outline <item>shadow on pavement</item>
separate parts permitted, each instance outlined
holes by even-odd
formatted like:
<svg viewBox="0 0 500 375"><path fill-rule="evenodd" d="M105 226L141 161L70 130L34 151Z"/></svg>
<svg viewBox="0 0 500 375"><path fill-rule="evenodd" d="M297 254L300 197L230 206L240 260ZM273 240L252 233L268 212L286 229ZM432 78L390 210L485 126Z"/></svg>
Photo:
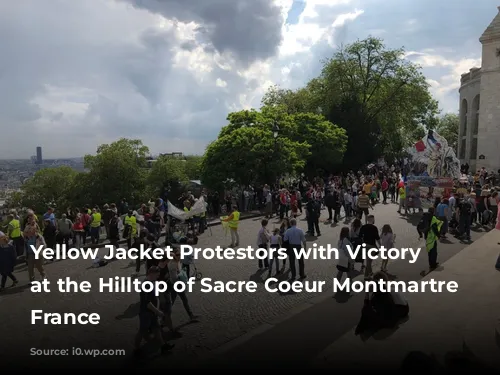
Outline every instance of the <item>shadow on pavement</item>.
<svg viewBox="0 0 500 375"><path fill-rule="evenodd" d="M417 214L401 215L401 219L402 218L408 222L410 224L416 227L420 221L422 217L422 214L421 214L415 213Z"/></svg>
<svg viewBox="0 0 500 375"><path fill-rule="evenodd" d="M437 360L434 354L427 354L421 351L413 351L408 354L403 361L401 368L401 373L413 373L418 374L427 373L460 372L465 372L469 373L473 370L482 370L490 372L492 370L483 364L481 362L477 357L467 346L464 341L462 351L450 351L444 355L444 363L442 364Z"/></svg>
<svg viewBox="0 0 500 375"><path fill-rule="evenodd" d="M138 303L130 304L127 308L122 314L115 317L116 320L131 319L135 317L139 314L140 302L136 302Z"/></svg>
<svg viewBox="0 0 500 375"><path fill-rule="evenodd" d="M340 304L347 303L353 296L351 293L343 291L341 291L336 293L335 293L334 297L333 297L337 303L342 303Z"/></svg>
<svg viewBox="0 0 500 375"><path fill-rule="evenodd" d="M1 295L10 295L24 292L25 290L30 288L31 285L29 283L23 285L5 288L0 294Z"/></svg>
<svg viewBox="0 0 500 375"><path fill-rule="evenodd" d="M249 277L249 280L261 284L265 282L265 281L263 278L264 273L269 272L265 269L260 269Z"/></svg>

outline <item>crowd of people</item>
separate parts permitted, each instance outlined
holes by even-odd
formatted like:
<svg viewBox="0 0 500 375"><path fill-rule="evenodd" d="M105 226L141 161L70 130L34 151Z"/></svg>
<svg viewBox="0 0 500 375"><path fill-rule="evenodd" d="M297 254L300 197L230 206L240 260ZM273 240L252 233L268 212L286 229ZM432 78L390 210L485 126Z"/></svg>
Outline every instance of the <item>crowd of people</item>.
<svg viewBox="0 0 500 375"><path fill-rule="evenodd" d="M174 243L171 230L177 221L168 214L168 202L158 197L143 204L136 210L130 208L125 198L118 204L70 209L57 214L51 207L39 218L31 209L22 217L14 210L9 213L5 232L0 232L0 259L1 289L5 288L8 277L15 285L19 282L13 273L17 260L24 255L30 281L35 281L35 270L45 279L44 261L35 257L30 245L53 247L58 243L80 247L89 243L94 246L101 244L103 236L115 247L123 239L129 248L136 248L140 245L158 247L164 232L165 244L173 245L195 241L207 229L207 214L218 215L224 212L231 239L231 247L239 246L238 229L241 211L260 210L264 218L257 236L257 247L274 248L287 248L287 258L280 262L278 258L259 260L258 269L267 270L269 276L283 275L289 271L291 280L307 278L304 259L297 259L292 249L306 247L306 239L321 235L320 219L325 210L328 216L324 221L334 226L339 224L341 218L345 219L337 246L341 253L335 277L340 281L353 275L356 264L360 264L359 272L367 279L388 277L388 263L384 261L379 272L374 272L370 259L351 259L346 248L364 243L369 247L394 247L396 236L390 225L384 224L380 230L375 224L374 205L394 203L396 211L402 215L424 211L407 196L407 182L402 170L393 167L353 172L344 175L313 179L281 180L273 185L247 187L237 191L227 191L222 195L202 191L198 199L190 192L184 193L178 200L179 208L188 213L201 197L206 204L206 209L189 218L184 224L188 233ZM486 227L496 224L499 204L498 189L489 185L492 181L479 172L477 178L457 180L455 188L448 193L435 197L435 203L422 216L417 228L419 236L425 239L430 271L438 267L438 244L450 232L469 241L471 225ZM135 340L138 352L143 338L153 333L165 352L173 347L162 341L160 333L162 324L175 335L181 334L173 325L171 314L174 302L179 296L190 320L196 320L186 293L179 293L170 288L161 299L150 293L142 293L140 307L140 329ZM171 284L191 276L189 262L181 259L176 251L174 259L146 260L146 278L150 280L162 279ZM380 311L379 322L394 321L394 317L407 315L408 309L402 296L377 296L369 297ZM279 228L268 230L269 220L275 216L280 220ZM297 217L305 215L307 226L305 233L297 224ZM138 277L143 262L138 259L133 277Z"/></svg>

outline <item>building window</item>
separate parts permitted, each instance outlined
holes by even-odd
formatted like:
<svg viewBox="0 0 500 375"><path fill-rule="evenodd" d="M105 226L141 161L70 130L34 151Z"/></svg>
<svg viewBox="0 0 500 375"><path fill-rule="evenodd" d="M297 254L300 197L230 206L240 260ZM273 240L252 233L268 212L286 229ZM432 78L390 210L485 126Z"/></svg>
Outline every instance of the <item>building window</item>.
<svg viewBox="0 0 500 375"><path fill-rule="evenodd" d="M478 141L477 137L472 138L471 151L470 159L472 160L476 160L477 158L477 149Z"/></svg>
<svg viewBox="0 0 500 375"><path fill-rule="evenodd" d="M467 126L468 104L466 99L463 99L462 102L460 112L461 122L460 120L461 126L461 130L460 135L462 136L466 136L467 132Z"/></svg>
<svg viewBox="0 0 500 375"><path fill-rule="evenodd" d="M459 159L465 159L466 143L466 139L462 139L460 147L460 154Z"/></svg>
<svg viewBox="0 0 500 375"><path fill-rule="evenodd" d="M472 129L473 131L473 135L477 135L478 133L479 123L479 119L480 99L480 95L478 95L474 98L472 106L473 122L472 126L473 125Z"/></svg>

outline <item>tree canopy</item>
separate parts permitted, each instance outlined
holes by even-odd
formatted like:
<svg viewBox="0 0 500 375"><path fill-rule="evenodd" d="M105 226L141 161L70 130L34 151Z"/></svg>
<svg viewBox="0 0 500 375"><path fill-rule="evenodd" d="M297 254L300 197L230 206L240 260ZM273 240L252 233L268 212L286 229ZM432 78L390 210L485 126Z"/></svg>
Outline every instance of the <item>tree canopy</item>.
<svg viewBox="0 0 500 375"><path fill-rule="evenodd" d="M11 203L23 205L25 207L29 207L39 212L45 212L48 207L67 207L70 203L70 192L74 185L78 174L75 170L67 166L62 166L55 168L48 168L40 170L30 179L23 184L21 195L14 198L16 201Z"/></svg>
<svg viewBox="0 0 500 375"><path fill-rule="evenodd" d="M327 120L340 126L347 131L348 140L343 162L344 168L356 167L373 161L382 156L391 159L399 155L404 148L425 134L425 128L435 126L438 112L438 105L429 92L429 87L419 67L406 59L404 49L388 49L381 39L370 37L340 48L333 57L325 61L320 76L309 81L306 86L294 91L272 87L263 98L263 105L282 105L289 114L317 112L321 112Z"/></svg>
<svg viewBox="0 0 500 375"><path fill-rule="evenodd" d="M347 140L344 130L329 122L321 115L313 113L288 113L286 107L282 105L264 106L260 111L254 110L248 110L230 113L227 119L230 123L222 128L217 139L208 146L202 164L202 180L209 186L222 186L225 180L231 179L240 184L262 183L269 182L285 174L302 172L307 165L309 171L330 167L341 163Z"/></svg>
<svg viewBox="0 0 500 375"><path fill-rule="evenodd" d="M446 139L450 147L451 147L457 152L458 145L459 131L459 116L456 114L448 113L438 119L437 123L434 130L440 135Z"/></svg>
<svg viewBox="0 0 500 375"><path fill-rule="evenodd" d="M191 179L199 179L200 175L201 156L187 156L182 158L166 156L160 156L156 161L148 163L149 149L140 140L128 139L121 139L112 143L99 146L95 155L86 155L84 159L86 172L78 172L67 166L40 169L23 185L21 191L12 195L8 201L9 207L29 207L40 213L45 211L51 205L60 211L69 207L81 207L90 204L119 203L123 198L132 203L136 204L145 202L152 198L163 196L166 190L177 192Z"/></svg>

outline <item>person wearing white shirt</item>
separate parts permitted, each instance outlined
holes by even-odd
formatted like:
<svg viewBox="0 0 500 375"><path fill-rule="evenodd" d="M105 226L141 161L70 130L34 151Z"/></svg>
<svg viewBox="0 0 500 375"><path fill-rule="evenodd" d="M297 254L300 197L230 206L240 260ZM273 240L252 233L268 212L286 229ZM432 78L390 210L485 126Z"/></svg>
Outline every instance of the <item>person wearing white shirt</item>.
<svg viewBox="0 0 500 375"><path fill-rule="evenodd" d="M271 213L273 212L272 207L272 194L270 190L267 190L267 193L265 193L265 210L266 218L272 218L273 214Z"/></svg>
<svg viewBox="0 0 500 375"><path fill-rule="evenodd" d="M380 236L380 243L384 248L389 249L393 248L394 246L396 236L393 232L391 227L387 224L385 224L382 228ZM381 269L383 272L387 272L388 259L384 259L382 262Z"/></svg>
<svg viewBox="0 0 500 375"><path fill-rule="evenodd" d="M281 273L279 266L278 250L283 247L282 246L282 239L280 235L279 236L280 229L276 227L273 231L272 235L270 237L270 249L274 251L273 256L269 261L269 270L268 277L271 277L273 264L275 263L276 265L276 275L280 275Z"/></svg>
<svg viewBox="0 0 500 375"><path fill-rule="evenodd" d="M351 192L347 191L345 191L343 196L344 200L344 207L346 218L347 219L349 219L351 216L353 204L353 197Z"/></svg>
<svg viewBox="0 0 500 375"><path fill-rule="evenodd" d="M261 222L261 228L258 233L257 240L257 244L258 248L260 248L268 250L268 246L271 236L267 228L268 223L268 219L263 219ZM258 268L261 269L265 268L269 268L269 260L267 256L265 259L259 259L258 262Z"/></svg>
<svg viewBox="0 0 500 375"><path fill-rule="evenodd" d="M359 190L359 186L357 182L354 182L352 185L352 191L353 193L357 193Z"/></svg>
<svg viewBox="0 0 500 375"><path fill-rule="evenodd" d="M340 283L345 273L347 274L347 278L349 282L349 273L353 270L354 262L350 255L348 250L348 246L353 246L349 239L349 227L342 227L340 234L340 238L338 243L337 248L339 252L339 257L337 267L338 272L336 278Z"/></svg>
<svg viewBox="0 0 500 375"><path fill-rule="evenodd" d="M448 201L449 210L448 211L448 220L451 221L455 213L456 203L456 199L454 195L454 193L452 193Z"/></svg>

